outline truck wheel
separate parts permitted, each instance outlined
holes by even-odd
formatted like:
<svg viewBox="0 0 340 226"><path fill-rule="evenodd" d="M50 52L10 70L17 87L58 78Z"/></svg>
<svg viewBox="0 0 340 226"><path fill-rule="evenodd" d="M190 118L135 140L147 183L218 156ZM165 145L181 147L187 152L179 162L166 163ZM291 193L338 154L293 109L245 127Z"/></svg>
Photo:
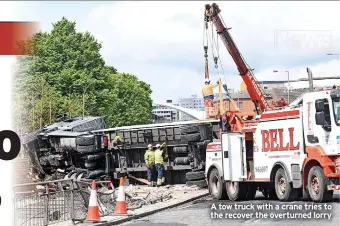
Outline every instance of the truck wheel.
<svg viewBox="0 0 340 226"><path fill-rule="evenodd" d="M300 190L302 191L302 195L301 196L303 200L310 200L310 198L311 198L309 194L308 187L306 187L308 188L304 187Z"/></svg>
<svg viewBox="0 0 340 226"><path fill-rule="evenodd" d="M205 175L203 171L199 171L197 172L190 172L186 173L186 180L188 181L192 181L205 179Z"/></svg>
<svg viewBox="0 0 340 226"><path fill-rule="evenodd" d="M201 140L201 138L200 133L193 133L195 134L190 134L182 135L183 139L184 137L183 141L193 142L197 142Z"/></svg>
<svg viewBox="0 0 340 226"><path fill-rule="evenodd" d="M85 167L88 169L94 169L92 168L96 167L97 163L96 165L96 162L85 162Z"/></svg>
<svg viewBox="0 0 340 226"><path fill-rule="evenodd" d="M174 153L179 154L187 154L188 152L188 148L186 147L174 147L173 150Z"/></svg>
<svg viewBox="0 0 340 226"><path fill-rule="evenodd" d="M255 186L255 185L251 183L247 183L247 192L245 198L246 196L246 200L251 200L255 199L256 194L257 190L257 186Z"/></svg>
<svg viewBox="0 0 340 226"><path fill-rule="evenodd" d="M322 202L331 200L333 196L333 191L328 191L327 188L328 181L324 174L324 173L323 169L319 166L315 166L310 169L308 176L308 191L311 198L314 202Z"/></svg>
<svg viewBox="0 0 340 226"><path fill-rule="evenodd" d="M290 201L296 199L298 196L298 190L293 188L291 184L291 183L288 182L288 179L284 169L281 168L277 170L275 177L275 186L276 194L279 200L282 201Z"/></svg>
<svg viewBox="0 0 340 226"><path fill-rule="evenodd" d="M95 142L95 136L91 134L92 135L81 135L77 137L76 138L76 144L79 145L84 146L93 145Z"/></svg>
<svg viewBox="0 0 340 226"><path fill-rule="evenodd" d="M196 125L192 125L190 126L183 126L181 129L181 134L183 134L196 133L200 131L199 127Z"/></svg>
<svg viewBox="0 0 340 226"><path fill-rule="evenodd" d="M186 184L188 186L196 186L200 188L206 188L207 186L207 184L205 180L198 180L194 181L187 181Z"/></svg>
<svg viewBox="0 0 340 226"><path fill-rule="evenodd" d="M228 196L231 201L234 201L246 199L247 193L247 184L239 182L230 182L230 181L226 183L226 188Z"/></svg>
<svg viewBox="0 0 340 226"><path fill-rule="evenodd" d="M95 147L94 145L82 146L78 145L77 147L77 151L80 153L84 154L89 153L94 153L96 152Z"/></svg>
<svg viewBox="0 0 340 226"><path fill-rule="evenodd" d="M104 156L106 155L93 154L95 155L90 155L86 156L87 158L87 160L92 161L100 160L106 157Z"/></svg>
<svg viewBox="0 0 340 226"><path fill-rule="evenodd" d="M227 192L226 194L225 184L222 180L221 176L219 174L217 169L213 169L210 174L209 177L208 187L209 189L209 193L212 195L213 199L220 200L224 199L228 199Z"/></svg>

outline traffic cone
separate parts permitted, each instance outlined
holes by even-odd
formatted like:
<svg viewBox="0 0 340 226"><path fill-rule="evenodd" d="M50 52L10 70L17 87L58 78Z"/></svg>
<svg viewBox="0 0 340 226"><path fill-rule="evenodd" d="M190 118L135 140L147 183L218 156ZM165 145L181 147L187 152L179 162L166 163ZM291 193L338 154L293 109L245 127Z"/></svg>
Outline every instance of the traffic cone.
<svg viewBox="0 0 340 226"><path fill-rule="evenodd" d="M96 185L95 180L93 180L92 185L90 197L89 202L88 210L88 214L86 220L86 221L95 222L100 222L99 208L98 204L97 197Z"/></svg>
<svg viewBox="0 0 340 226"><path fill-rule="evenodd" d="M115 214L121 214L126 215L127 213L127 206L125 198L124 185L124 177L121 177L120 180L120 184L118 192L118 195L116 203Z"/></svg>

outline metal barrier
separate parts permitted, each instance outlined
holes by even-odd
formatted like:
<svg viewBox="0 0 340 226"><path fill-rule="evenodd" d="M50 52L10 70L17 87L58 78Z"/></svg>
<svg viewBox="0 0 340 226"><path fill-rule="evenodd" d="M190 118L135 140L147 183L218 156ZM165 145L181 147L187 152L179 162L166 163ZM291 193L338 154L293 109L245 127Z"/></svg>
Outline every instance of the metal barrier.
<svg viewBox="0 0 340 226"><path fill-rule="evenodd" d="M13 186L14 196L14 220L15 226L43 226L50 225L70 220L75 221L82 221L86 218L88 205L90 194L90 181L75 181L71 179L67 179L38 183L33 183L17 185ZM101 216L105 216L113 213L115 205L115 199L114 190L107 190L105 186L101 186L110 183L107 181L97 181L97 198ZM105 191L100 191L104 189Z"/></svg>

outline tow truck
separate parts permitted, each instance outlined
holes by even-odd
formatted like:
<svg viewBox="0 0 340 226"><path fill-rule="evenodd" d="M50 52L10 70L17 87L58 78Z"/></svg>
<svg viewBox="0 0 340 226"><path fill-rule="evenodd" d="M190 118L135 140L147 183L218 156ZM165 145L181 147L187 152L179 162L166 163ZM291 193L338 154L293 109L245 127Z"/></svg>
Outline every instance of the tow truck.
<svg viewBox="0 0 340 226"><path fill-rule="evenodd" d="M205 173L210 193L214 199L229 199L233 201L251 199L255 198L257 189L267 197L284 201L294 200L300 196L311 199L315 202L323 202L331 199L335 190L340 190L340 89L305 93L289 104L281 100L281 106L274 102L270 103L264 94L251 69L244 60L232 38L220 14L221 10L217 4L205 5L205 23L213 25L236 65L241 77L245 83L250 96L254 103L257 116L249 118L240 117L239 112L221 112L221 120L225 117L227 126L220 128L220 139L207 144Z"/></svg>

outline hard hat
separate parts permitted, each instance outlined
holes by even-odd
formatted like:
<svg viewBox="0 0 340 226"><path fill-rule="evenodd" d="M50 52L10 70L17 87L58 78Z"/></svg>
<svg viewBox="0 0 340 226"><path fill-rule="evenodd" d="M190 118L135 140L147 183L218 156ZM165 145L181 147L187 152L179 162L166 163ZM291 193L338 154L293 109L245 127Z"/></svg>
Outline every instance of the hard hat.
<svg viewBox="0 0 340 226"><path fill-rule="evenodd" d="M162 145L158 144L156 146L157 148L161 146Z"/></svg>
<svg viewBox="0 0 340 226"><path fill-rule="evenodd" d="M152 144L150 144L146 147L150 148L148 147L153 147Z"/></svg>
<svg viewBox="0 0 340 226"><path fill-rule="evenodd" d="M207 77L205 80L205 83L210 82L210 81Z"/></svg>

